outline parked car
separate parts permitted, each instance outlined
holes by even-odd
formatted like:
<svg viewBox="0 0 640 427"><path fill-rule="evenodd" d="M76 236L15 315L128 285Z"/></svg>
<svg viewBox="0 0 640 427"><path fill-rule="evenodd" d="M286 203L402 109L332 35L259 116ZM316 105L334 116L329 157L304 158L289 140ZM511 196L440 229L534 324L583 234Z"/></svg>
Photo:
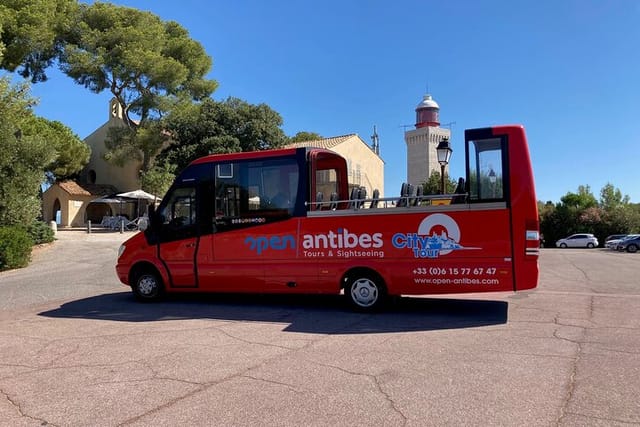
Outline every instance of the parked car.
<svg viewBox="0 0 640 427"><path fill-rule="evenodd" d="M630 235L623 239L617 244L616 249L619 251L625 251L633 253L637 252L640 248L640 235L636 234L634 235Z"/></svg>
<svg viewBox="0 0 640 427"><path fill-rule="evenodd" d="M615 234L607 237L605 240L604 246L609 249L616 250L617 248L617 244L623 239L629 235L626 234Z"/></svg>
<svg viewBox="0 0 640 427"><path fill-rule="evenodd" d="M560 239L556 242L556 246L560 248L575 247L589 248L593 248L597 247L599 243L597 239L593 234L583 233L577 233L579 234L574 234L562 239Z"/></svg>

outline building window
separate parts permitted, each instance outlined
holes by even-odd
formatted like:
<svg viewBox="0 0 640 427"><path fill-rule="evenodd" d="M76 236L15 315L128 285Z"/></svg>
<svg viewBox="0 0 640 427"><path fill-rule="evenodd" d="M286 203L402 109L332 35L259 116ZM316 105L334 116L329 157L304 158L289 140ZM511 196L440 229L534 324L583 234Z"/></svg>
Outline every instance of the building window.
<svg viewBox="0 0 640 427"><path fill-rule="evenodd" d="M91 169L88 173L88 180L90 184L95 184L96 182L97 176L95 170Z"/></svg>

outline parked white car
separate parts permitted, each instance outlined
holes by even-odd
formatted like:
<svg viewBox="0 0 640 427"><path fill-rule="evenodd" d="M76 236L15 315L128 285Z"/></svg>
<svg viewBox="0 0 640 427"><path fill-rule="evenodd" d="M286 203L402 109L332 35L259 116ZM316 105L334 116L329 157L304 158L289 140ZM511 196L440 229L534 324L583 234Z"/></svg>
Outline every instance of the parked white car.
<svg viewBox="0 0 640 427"><path fill-rule="evenodd" d="M583 233L578 233L559 240L556 242L556 246L560 248L574 247L587 248L593 248L597 247L599 243L597 239L593 234Z"/></svg>

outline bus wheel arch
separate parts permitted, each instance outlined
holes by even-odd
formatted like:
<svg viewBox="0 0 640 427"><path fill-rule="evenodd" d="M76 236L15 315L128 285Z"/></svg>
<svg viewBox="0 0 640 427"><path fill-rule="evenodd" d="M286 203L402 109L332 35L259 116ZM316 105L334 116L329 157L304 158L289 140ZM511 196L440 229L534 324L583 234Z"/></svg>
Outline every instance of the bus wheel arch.
<svg viewBox="0 0 640 427"><path fill-rule="evenodd" d="M142 262L132 267L129 277L130 278L129 282L135 297L139 301L147 302L160 299L164 295L165 287L162 276L158 270L152 263Z"/></svg>
<svg viewBox="0 0 640 427"><path fill-rule="evenodd" d="M381 308L387 300L388 294L387 286L381 275L371 268L363 267L355 267L346 272L341 281L341 285L344 290L344 294L351 307L359 311L368 312L375 311Z"/></svg>

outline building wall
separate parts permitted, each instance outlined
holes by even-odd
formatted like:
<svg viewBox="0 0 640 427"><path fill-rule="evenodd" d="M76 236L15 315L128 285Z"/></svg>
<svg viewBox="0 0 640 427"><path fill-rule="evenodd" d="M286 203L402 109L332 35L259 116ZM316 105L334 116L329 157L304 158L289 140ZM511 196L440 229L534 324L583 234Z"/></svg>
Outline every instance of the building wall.
<svg viewBox="0 0 640 427"><path fill-rule="evenodd" d="M382 159L372 151L370 147L356 135L330 149L341 155L347 160L350 167L349 174L349 183L364 186L367 190L367 197L371 197L374 189L378 189L380 193L380 197L384 197L384 163Z"/></svg>
<svg viewBox="0 0 640 427"><path fill-rule="evenodd" d="M85 214L86 207L90 201L98 197L94 195L71 195L57 185L54 184L43 193L43 217L45 222L56 221L55 214L53 210L56 198L60 201L61 213L59 227L83 227L86 223Z"/></svg>
<svg viewBox="0 0 640 427"><path fill-rule="evenodd" d="M69 194L56 185L51 185L43 194L42 211L43 209L43 218L45 222L56 221L55 214L53 211L54 203L57 198L60 202L62 213L67 209L63 209L63 204L68 204L68 198ZM66 225L69 222L61 218L61 223L64 221Z"/></svg>
<svg viewBox="0 0 640 427"><path fill-rule="evenodd" d="M112 99L109 105L109 110L108 121L84 139L85 143L91 147L91 156L89 162L81 173L81 181L93 184L106 184L113 185L120 192L125 192L135 190L141 188L138 172L141 165L141 161L130 161L121 167L108 162L103 158L106 151L105 141L107 137L109 128L125 125L122 119L122 109L116 100ZM93 178L95 173L95 181Z"/></svg>
<svg viewBox="0 0 640 427"><path fill-rule="evenodd" d="M445 137L450 139L451 130L443 128L428 126L405 132L405 141L407 145L407 182L411 184L415 187L422 184L427 181L433 170L440 172L441 168L437 160L437 155L436 148L440 141ZM448 174L448 165L445 169L445 173Z"/></svg>

